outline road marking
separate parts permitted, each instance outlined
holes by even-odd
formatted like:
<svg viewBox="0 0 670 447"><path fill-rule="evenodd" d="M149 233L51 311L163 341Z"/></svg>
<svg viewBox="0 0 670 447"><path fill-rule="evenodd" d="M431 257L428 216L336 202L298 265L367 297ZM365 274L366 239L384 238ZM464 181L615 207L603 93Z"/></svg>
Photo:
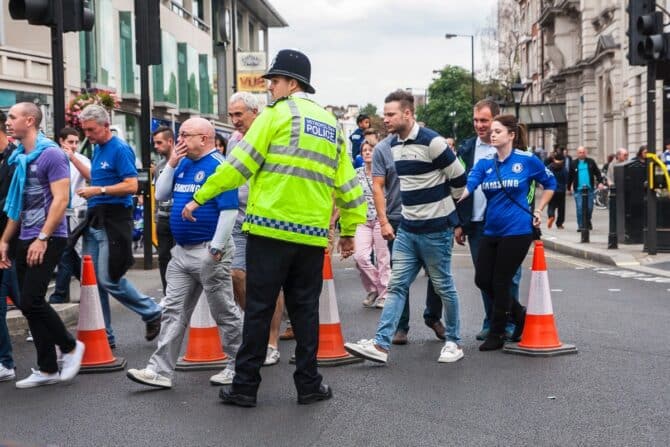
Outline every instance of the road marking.
<svg viewBox="0 0 670 447"><path fill-rule="evenodd" d="M551 292L563 292L563 289L550 289Z"/></svg>
<svg viewBox="0 0 670 447"><path fill-rule="evenodd" d="M661 283L670 283L670 278L665 277L655 276L648 274L627 270L623 270L615 268L609 267L596 267L592 270L597 273L616 277L626 279L634 279L646 282Z"/></svg>
<svg viewBox="0 0 670 447"><path fill-rule="evenodd" d="M622 290L620 289L614 289L610 288L609 290L608 288L608 291L613 292L619 292Z"/></svg>

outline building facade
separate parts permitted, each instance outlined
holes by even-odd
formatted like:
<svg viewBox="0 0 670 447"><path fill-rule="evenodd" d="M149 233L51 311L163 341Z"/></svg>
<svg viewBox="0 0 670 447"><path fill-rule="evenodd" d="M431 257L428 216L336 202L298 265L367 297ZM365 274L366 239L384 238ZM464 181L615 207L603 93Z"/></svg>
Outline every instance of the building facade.
<svg viewBox="0 0 670 447"><path fill-rule="evenodd" d="M531 144L550 151L556 144L573 150L584 145L592 156L601 163L619 147L625 147L634 153L640 145L646 144L647 100L646 67L629 66L627 58L628 40L626 33L628 28L627 0L513 0L517 5L519 15L499 17L500 25L504 27L514 26L515 20L522 31L518 42L499 42L500 48L510 44L519 46L517 68L526 89L523 101L521 119L531 124ZM656 83L657 153L662 150L664 140L663 129L663 81ZM546 115L552 111L549 105L555 105L556 115L564 115L564 121Z"/></svg>
<svg viewBox="0 0 670 447"><path fill-rule="evenodd" d="M256 55L258 73L267 68L268 28L288 25L267 0L160 0L160 11L162 64L151 67L152 125L166 124L178 129L179 123L193 116L201 116L211 120L221 133L230 133L227 124L227 100L235 90L248 89L247 83L239 84L238 60L248 60L245 55ZM95 27L91 33L65 33L64 41L66 103L88 86L115 92L120 99L120 106L113 111L114 128L135 148L139 147L139 127L140 99L139 68L135 63L134 0L93 0L88 3L95 13ZM33 101L41 105L45 113L45 130L52 135L51 105L52 99L50 28L30 25L24 21L13 21L9 15L7 2L3 2L0 12L0 109L6 109L18 101Z"/></svg>

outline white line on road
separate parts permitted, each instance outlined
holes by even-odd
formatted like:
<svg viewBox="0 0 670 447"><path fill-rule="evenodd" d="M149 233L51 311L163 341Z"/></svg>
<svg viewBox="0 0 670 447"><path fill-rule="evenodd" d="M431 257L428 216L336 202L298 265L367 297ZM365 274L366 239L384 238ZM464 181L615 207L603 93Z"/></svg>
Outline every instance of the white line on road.
<svg viewBox="0 0 670 447"><path fill-rule="evenodd" d="M563 289L550 289L551 292L563 292Z"/></svg>
<svg viewBox="0 0 670 447"><path fill-rule="evenodd" d="M619 292L622 290L620 289L614 289L610 288L609 290L608 288L608 291L613 292Z"/></svg>

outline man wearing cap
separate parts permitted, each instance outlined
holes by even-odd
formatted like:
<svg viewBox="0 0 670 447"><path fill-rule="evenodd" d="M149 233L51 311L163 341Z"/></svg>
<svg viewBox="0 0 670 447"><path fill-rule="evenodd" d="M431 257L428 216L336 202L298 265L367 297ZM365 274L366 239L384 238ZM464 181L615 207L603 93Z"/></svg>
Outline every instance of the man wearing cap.
<svg viewBox="0 0 670 447"><path fill-rule="evenodd" d="M256 395L261 380L260 369L265 357L270 325L279 291L283 288L286 305L296 337L296 369L294 376L299 404L308 404L333 397L330 387L324 384L317 368L319 309L324 252L327 242L333 195L340 211L341 233L339 249L343 257L353 255L353 242L356 226L366 221L366 203L346 150L345 141L334 116L307 98L305 93L315 93L310 83L311 67L308 57L296 50L280 50L264 77L270 80L269 88L274 100L258 117L224 163L194 195L194 200L186 205L182 212L184 218L191 220L193 211L222 192L250 182L250 190L243 232L248 232L247 253L247 291L242 344L236 358L236 374L231 387L221 389L220 396L224 403L250 407L256 405Z"/></svg>

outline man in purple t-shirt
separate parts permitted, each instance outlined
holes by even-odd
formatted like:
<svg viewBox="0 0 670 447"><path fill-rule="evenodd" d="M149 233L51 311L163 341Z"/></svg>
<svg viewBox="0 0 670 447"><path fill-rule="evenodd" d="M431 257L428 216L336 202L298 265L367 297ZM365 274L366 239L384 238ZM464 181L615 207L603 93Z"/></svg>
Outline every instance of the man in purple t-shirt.
<svg viewBox="0 0 670 447"><path fill-rule="evenodd" d="M48 284L67 242L67 231L65 212L69 199L69 164L65 155L54 142L47 139L38 129L42 119L42 113L34 103L18 103L10 109L7 122L8 131L21 143L7 162L16 166L4 208L10 218L0 240L0 268L10 268L12 263L8 256L9 242L19 229L19 239L15 260L20 292L19 306L29 325L37 351L38 369L25 379L16 382L17 388L29 388L71 380L78 373L85 347L68 332L59 316L45 299ZM60 375L57 362L56 345L61 349L63 363Z"/></svg>

